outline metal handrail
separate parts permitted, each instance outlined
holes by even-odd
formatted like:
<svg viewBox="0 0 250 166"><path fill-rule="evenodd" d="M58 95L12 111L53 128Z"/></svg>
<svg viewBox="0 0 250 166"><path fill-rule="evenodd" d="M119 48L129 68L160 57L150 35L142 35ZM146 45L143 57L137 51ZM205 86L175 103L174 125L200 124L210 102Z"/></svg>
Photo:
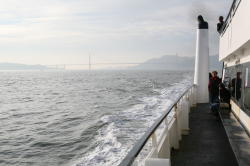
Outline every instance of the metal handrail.
<svg viewBox="0 0 250 166"><path fill-rule="evenodd" d="M241 3L242 0L234 0L231 6L228 14L225 21L223 27L222 25L223 30L221 34L221 36L223 36L228 27L228 26L231 21L231 16L233 17L235 14L238 8L240 3Z"/></svg>
<svg viewBox="0 0 250 166"><path fill-rule="evenodd" d="M194 87L194 85L192 85L184 92L180 95L167 110L161 117L156 120L156 121L147 131L141 138L141 139L136 142L134 146L123 160L119 165L120 166L130 166L134 161L143 148L144 146L148 141L151 136L157 129L165 119L170 113L172 110L177 104L187 93L190 89Z"/></svg>

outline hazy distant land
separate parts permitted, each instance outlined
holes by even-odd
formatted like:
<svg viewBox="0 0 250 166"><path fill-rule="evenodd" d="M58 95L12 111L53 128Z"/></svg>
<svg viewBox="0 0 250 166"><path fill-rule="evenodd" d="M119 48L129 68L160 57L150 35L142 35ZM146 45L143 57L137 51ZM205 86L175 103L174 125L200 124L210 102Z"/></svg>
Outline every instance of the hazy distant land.
<svg viewBox="0 0 250 166"><path fill-rule="evenodd" d="M132 67L122 68L124 71L124 69L131 70L194 70L195 57L183 57L175 55L167 55L159 58L150 59L143 63ZM42 65L30 65L14 63L0 63L0 70L45 70L58 69L56 68L50 68L46 66ZM222 63L218 61L218 56L210 56L209 60L210 62L210 70L221 70L222 66ZM116 70L122 69L118 67L114 69ZM110 68L105 68L105 70L109 69Z"/></svg>
<svg viewBox="0 0 250 166"><path fill-rule="evenodd" d="M45 66L41 65L28 65L24 64L12 63L0 63L0 70L44 70L49 69Z"/></svg>
<svg viewBox="0 0 250 166"><path fill-rule="evenodd" d="M183 57L175 55L167 55L159 58L150 59L144 63L134 67L131 69L146 70L194 70L195 58L196 57ZM215 55L209 57L209 62L210 70L221 70L222 68L222 64L219 60L217 55Z"/></svg>

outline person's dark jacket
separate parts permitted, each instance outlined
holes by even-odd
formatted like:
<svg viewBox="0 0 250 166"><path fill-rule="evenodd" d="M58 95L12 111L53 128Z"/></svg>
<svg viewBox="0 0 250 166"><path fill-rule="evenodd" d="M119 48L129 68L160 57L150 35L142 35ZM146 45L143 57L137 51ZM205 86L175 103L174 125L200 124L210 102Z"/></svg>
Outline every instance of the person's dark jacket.
<svg viewBox="0 0 250 166"><path fill-rule="evenodd" d="M224 84L222 84L224 83L220 84L220 99L224 102L230 104L230 100L231 96L230 91L226 89Z"/></svg>
<svg viewBox="0 0 250 166"><path fill-rule="evenodd" d="M224 22L221 22L217 24L217 31L218 33L222 33L224 24Z"/></svg>
<svg viewBox="0 0 250 166"><path fill-rule="evenodd" d="M209 81L209 86L208 86L210 94L213 96L219 96L219 86L221 82L221 79L218 77L212 77Z"/></svg>

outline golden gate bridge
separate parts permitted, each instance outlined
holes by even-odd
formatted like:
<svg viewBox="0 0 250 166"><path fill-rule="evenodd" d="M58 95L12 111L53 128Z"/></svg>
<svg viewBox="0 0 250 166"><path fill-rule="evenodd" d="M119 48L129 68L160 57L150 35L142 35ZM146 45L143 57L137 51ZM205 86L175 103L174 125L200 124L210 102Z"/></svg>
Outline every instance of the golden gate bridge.
<svg viewBox="0 0 250 166"><path fill-rule="evenodd" d="M92 63L91 58L91 56L89 56L89 60L88 63L71 64L63 64L47 65L43 65L49 68L50 69L64 69L72 67L80 67L89 68L87 69L91 70L93 66L100 66L104 65L102 66L110 65L108 66L113 65L127 65L129 66L134 65L132 66L137 65L141 65L139 64L148 65L163 65L167 63L160 63L144 62L116 62L118 63L114 62L108 62L96 63ZM175 56L178 54L173 55Z"/></svg>

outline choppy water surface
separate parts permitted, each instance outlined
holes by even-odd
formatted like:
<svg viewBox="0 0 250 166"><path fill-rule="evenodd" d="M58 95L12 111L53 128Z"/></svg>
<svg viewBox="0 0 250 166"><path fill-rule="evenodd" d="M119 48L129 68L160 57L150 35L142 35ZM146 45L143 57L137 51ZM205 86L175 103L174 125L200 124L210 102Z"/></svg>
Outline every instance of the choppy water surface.
<svg viewBox="0 0 250 166"><path fill-rule="evenodd" d="M0 87L1 91L0 100L0 166L8 165L21 166L31 165L32 166L54 166L58 165L67 166L79 166L118 165L135 142L147 129L166 109L174 99L190 85L191 72L145 71L93 71L89 72L73 71L44 72L41 71L37 72L0 72Z"/></svg>

